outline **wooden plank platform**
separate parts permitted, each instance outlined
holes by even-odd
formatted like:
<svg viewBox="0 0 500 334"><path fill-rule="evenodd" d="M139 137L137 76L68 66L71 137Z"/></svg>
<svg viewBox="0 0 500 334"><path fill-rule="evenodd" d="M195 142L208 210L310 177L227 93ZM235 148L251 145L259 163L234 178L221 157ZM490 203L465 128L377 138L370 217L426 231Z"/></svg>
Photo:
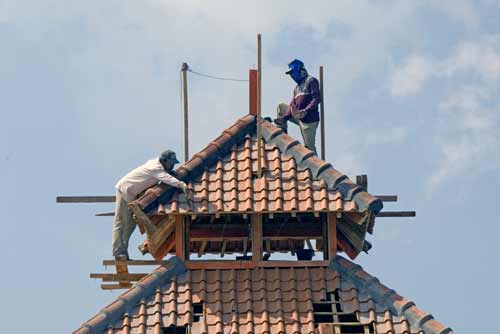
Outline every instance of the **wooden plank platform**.
<svg viewBox="0 0 500 334"><path fill-rule="evenodd" d="M152 266L165 265L169 263L169 261L167 260L160 261L152 260L128 260L126 261L119 261L125 263L130 266L147 266L151 265ZM105 266L114 266L117 261L113 260L103 260L102 264Z"/></svg>

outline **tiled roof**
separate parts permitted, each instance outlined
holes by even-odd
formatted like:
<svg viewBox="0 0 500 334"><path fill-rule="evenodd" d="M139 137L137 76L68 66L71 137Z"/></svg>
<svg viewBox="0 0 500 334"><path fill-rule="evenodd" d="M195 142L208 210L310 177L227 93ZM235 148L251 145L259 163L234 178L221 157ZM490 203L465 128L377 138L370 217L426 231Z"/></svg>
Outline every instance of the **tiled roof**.
<svg viewBox="0 0 500 334"><path fill-rule="evenodd" d="M255 177L257 158L255 116L247 115L236 122L191 159L176 170L177 176L187 182L190 190L187 195L176 193L164 185L152 186L137 202L146 212L152 214L173 212L194 214L238 212L345 211L371 211L376 215L382 208L382 201L366 192L364 188L354 183L345 175L333 168L331 164L323 161L297 141L269 122L264 120L262 124L262 137L265 144L262 162L264 173L262 178Z"/></svg>
<svg viewBox="0 0 500 334"><path fill-rule="evenodd" d="M163 333L163 329L170 326L191 326L191 333L209 334L300 333L337 334L347 321L363 333L374 333L411 334L416 333L437 334L454 333L451 329L434 320L432 316L416 307L414 303L402 297L365 272L361 267L337 255L328 266L287 268L274 268L215 270L186 270L181 261L174 257L166 267L160 267L145 277L129 290L74 332L76 334L125 334ZM317 313L325 310L325 304L336 314L333 318ZM335 332L332 326L341 326Z"/></svg>

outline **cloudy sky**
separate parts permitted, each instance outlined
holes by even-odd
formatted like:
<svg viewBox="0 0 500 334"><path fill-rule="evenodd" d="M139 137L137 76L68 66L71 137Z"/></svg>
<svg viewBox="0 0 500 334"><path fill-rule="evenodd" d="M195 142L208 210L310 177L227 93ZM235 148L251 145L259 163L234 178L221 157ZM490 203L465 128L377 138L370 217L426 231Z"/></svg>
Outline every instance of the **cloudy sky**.
<svg viewBox="0 0 500 334"><path fill-rule="evenodd" d="M45 332L70 332L114 299L118 293L103 292L87 274L102 271L101 260L110 258L111 218L96 218L93 213L113 210L113 205L56 205L56 195L112 195L115 182L128 171L167 148L182 152L179 68L185 60L195 71L242 79L256 63L256 33L263 34L263 114L272 116L277 102L290 100L294 83L282 73L291 59L302 58L311 73L317 73L319 65L325 66L325 88L327 159L338 169L351 176L367 173L372 194L400 195L399 203L385 205L388 210L417 210L417 219L380 218L372 239L374 250L356 260L369 272L459 333L491 332L499 306L500 261L497 257L500 227L496 211L500 203L495 189L500 187L500 0L344 1L272 1L142 1L0 0L0 163L2 222L3 267L0 282L2 326L7 333L34 326ZM191 152L197 151L248 110L246 83L215 81L190 75ZM141 238L134 234L131 244L132 258L140 258L135 248Z"/></svg>

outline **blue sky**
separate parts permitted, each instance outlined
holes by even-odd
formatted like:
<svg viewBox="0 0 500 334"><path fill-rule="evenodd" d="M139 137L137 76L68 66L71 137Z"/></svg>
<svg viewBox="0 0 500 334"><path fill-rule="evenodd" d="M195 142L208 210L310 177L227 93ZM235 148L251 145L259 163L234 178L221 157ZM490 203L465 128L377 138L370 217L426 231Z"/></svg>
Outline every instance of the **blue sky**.
<svg viewBox="0 0 500 334"><path fill-rule="evenodd" d="M328 161L349 176L368 173L370 193L400 195L399 203L385 205L388 210L417 210L416 219L378 219L373 237L374 251L355 260L373 275L458 332L490 332L499 306L500 262L497 257L500 227L496 213L500 183L500 1L317 1L304 6L302 1L257 1L238 3L231 1L121 1L4 0L0 2L0 104L1 118L0 165L2 218L3 274L0 278L1 309L4 331L14 332L26 323L26 316L44 332L70 332L114 299L118 294L100 291L99 282L88 279L89 272L102 272L101 261L110 257L111 219L93 217L95 212L112 211L113 205L56 205L56 195L112 195L115 182L125 173L168 147L182 153L182 117L179 99L179 69L184 60L200 72L233 77L246 77L248 69L256 64L256 33L263 33L263 114L272 115L277 102L290 100L294 83L282 73L292 58L302 58L312 75L324 64ZM240 83L217 82L190 75L191 153L199 149L247 111L247 85ZM135 248L141 239L137 233L132 240L132 258L140 258Z"/></svg>

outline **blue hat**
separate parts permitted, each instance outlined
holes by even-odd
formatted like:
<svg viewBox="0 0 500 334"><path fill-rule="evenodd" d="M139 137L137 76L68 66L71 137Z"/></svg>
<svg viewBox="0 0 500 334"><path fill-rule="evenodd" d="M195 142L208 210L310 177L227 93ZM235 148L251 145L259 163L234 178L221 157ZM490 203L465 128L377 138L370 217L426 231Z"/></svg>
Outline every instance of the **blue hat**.
<svg viewBox="0 0 500 334"><path fill-rule="evenodd" d="M289 70L288 70L284 73L289 74L290 74L293 72L297 72L304 67L304 63L300 60L298 59L294 59L288 64Z"/></svg>
<svg viewBox="0 0 500 334"><path fill-rule="evenodd" d="M179 163L179 161L177 160L175 152L171 150L164 150L166 151L162 152L159 158L160 161L169 162Z"/></svg>

